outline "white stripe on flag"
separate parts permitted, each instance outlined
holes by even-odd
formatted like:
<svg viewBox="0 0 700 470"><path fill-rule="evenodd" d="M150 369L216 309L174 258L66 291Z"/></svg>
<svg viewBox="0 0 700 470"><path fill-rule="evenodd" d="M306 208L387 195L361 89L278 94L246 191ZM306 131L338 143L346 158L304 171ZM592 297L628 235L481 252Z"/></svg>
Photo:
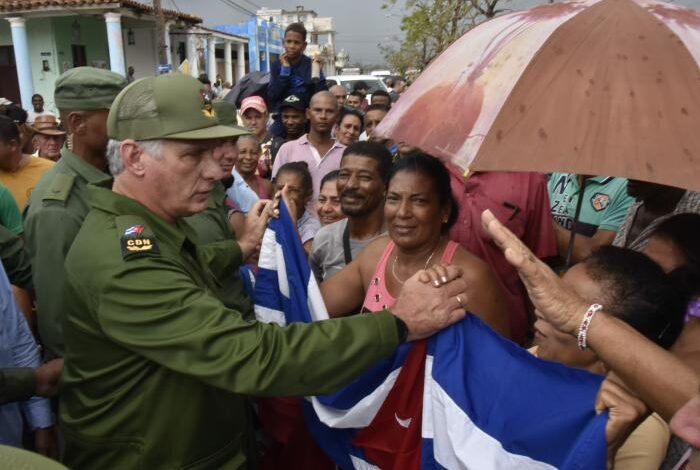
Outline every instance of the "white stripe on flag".
<svg viewBox="0 0 700 470"><path fill-rule="evenodd" d="M355 470L381 470L380 468L369 463L365 461L360 458L350 454L350 458Z"/></svg>
<svg viewBox="0 0 700 470"><path fill-rule="evenodd" d="M255 304L254 308L255 314L257 320L264 323L275 323L281 326L286 326L287 323L284 312Z"/></svg>
<svg viewBox="0 0 700 470"><path fill-rule="evenodd" d="M552 465L534 460L529 457L508 452L502 446L499 441L482 431L452 399L448 394L432 377L433 356L427 355L426 360L423 405L423 421L422 438L433 439L434 458L437 462L448 470L466 469L495 470L508 468L522 470L557 470Z"/></svg>
<svg viewBox="0 0 700 470"><path fill-rule="evenodd" d="M290 292L287 277L286 265L281 245L277 242L275 232L268 228L264 234L261 246L260 255L258 262L258 267L274 271L277 271L279 288L281 294L287 298L290 298Z"/></svg>
<svg viewBox="0 0 700 470"><path fill-rule="evenodd" d="M317 321L329 319L329 316L324 303L319 287L316 282L315 276L311 273L307 287L307 301L312 321Z"/></svg>
<svg viewBox="0 0 700 470"><path fill-rule="evenodd" d="M316 397L310 397L315 412L320 421L326 425L333 428L363 428L369 426L394 385L402 368L398 368L390 373L382 384L371 393L366 396L350 409L344 410L324 405L318 401Z"/></svg>

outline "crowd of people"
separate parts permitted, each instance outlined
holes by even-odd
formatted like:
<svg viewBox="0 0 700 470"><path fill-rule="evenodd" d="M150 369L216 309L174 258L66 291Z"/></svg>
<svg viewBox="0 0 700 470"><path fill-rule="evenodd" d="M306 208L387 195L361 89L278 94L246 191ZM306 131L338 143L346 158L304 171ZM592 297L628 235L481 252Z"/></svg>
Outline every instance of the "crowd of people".
<svg viewBox="0 0 700 470"><path fill-rule="evenodd" d="M607 432L610 465L617 469L700 468L700 326L700 194L689 190L617 177L560 173L470 172L408 144L384 139L375 130L405 89L405 81L392 79L388 92L375 91L367 101L367 84L329 86L305 51L306 29L294 23L284 33L284 53L273 66L269 86L235 105L224 99L232 84L174 73L135 81L106 70L78 66L60 75L53 94L58 113L45 111L43 97L34 95L30 111L3 100L0 115L0 444L27 448L76 468L335 468L306 430L299 396L332 392L406 341L425 338L472 312L498 333L539 357L606 376L596 407L611 409ZM267 221L278 214L281 199L287 205L332 320L283 328L256 322L250 290Z"/></svg>

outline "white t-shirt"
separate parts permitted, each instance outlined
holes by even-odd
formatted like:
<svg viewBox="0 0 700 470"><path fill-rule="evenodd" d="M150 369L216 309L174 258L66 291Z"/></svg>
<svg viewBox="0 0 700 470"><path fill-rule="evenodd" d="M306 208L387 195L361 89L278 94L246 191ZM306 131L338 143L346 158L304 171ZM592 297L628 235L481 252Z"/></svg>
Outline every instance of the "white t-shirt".
<svg viewBox="0 0 700 470"><path fill-rule="evenodd" d="M45 115L48 116L54 116L55 118L55 114L51 112L45 110L39 113L36 112L32 110L32 111L28 112L27 123L29 124L33 124L36 118L36 117Z"/></svg>

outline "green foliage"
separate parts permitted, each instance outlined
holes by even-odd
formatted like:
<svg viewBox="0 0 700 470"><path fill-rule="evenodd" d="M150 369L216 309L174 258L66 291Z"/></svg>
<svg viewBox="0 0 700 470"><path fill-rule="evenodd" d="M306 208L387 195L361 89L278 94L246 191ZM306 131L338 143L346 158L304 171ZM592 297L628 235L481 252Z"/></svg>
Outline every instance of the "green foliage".
<svg viewBox="0 0 700 470"><path fill-rule="evenodd" d="M405 36L400 48L380 46L387 62L393 69L402 74L411 69L421 70L435 57L465 32L476 24L479 19L489 18L500 12L495 8L499 0L405 0L405 6L408 13L402 19L401 29ZM381 8L387 9L396 4L397 0L386 0Z"/></svg>

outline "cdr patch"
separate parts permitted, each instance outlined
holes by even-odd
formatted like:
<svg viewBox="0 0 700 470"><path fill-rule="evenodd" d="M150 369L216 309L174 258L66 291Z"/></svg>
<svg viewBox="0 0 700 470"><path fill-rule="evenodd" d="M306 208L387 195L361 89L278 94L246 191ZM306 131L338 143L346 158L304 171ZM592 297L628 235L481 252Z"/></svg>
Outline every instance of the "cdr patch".
<svg viewBox="0 0 700 470"><path fill-rule="evenodd" d="M157 241L154 237L144 235L144 225L133 225L125 230L124 234L120 239L122 256L125 258L131 255L142 253L160 253Z"/></svg>

